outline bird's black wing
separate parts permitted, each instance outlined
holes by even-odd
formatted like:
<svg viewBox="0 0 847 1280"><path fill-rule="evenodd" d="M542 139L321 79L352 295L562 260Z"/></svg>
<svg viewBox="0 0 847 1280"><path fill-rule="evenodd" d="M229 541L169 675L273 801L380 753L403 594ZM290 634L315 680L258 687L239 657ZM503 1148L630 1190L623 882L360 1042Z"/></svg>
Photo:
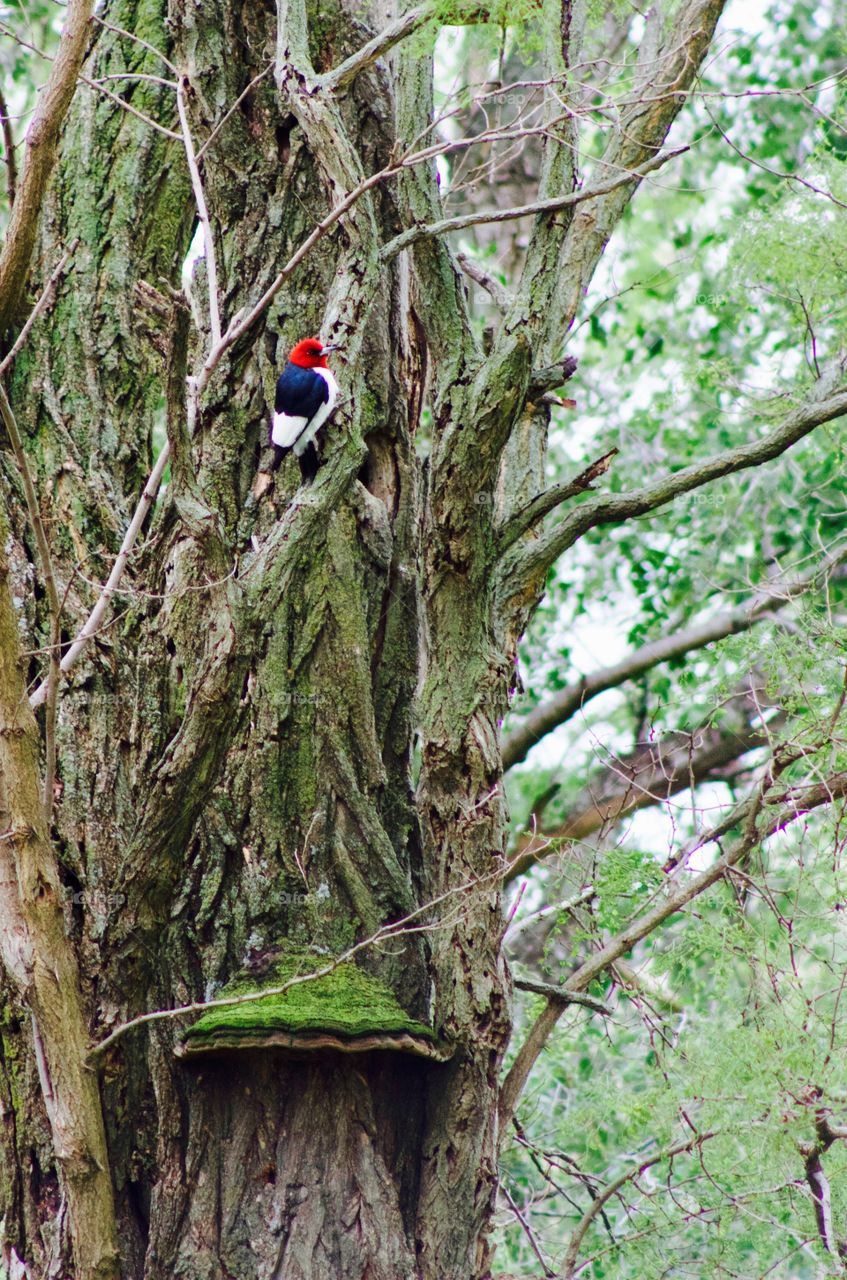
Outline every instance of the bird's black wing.
<svg viewBox="0 0 847 1280"><path fill-rule="evenodd" d="M275 409L277 413L287 413L301 415L310 420L329 396L329 389L326 379L311 369L303 368L289 362L278 380L276 388Z"/></svg>

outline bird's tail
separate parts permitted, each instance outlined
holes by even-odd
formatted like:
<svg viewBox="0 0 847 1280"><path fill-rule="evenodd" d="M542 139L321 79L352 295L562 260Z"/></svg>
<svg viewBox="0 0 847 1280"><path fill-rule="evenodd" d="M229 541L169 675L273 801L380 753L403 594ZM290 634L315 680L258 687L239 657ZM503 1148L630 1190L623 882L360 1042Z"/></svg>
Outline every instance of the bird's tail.
<svg viewBox="0 0 847 1280"><path fill-rule="evenodd" d="M309 443L298 456L302 479L308 482L312 481L317 474L319 466L319 459L317 451L313 443Z"/></svg>

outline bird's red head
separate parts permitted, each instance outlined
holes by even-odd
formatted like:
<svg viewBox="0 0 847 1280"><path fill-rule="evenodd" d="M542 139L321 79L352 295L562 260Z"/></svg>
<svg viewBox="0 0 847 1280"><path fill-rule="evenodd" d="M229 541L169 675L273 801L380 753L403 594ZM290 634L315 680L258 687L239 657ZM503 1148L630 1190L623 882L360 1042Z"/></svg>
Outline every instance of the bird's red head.
<svg viewBox="0 0 847 1280"><path fill-rule="evenodd" d="M334 344L323 344L319 339L311 337L302 340L295 345L290 354L289 358L290 362L301 367L310 368L327 368L327 354L336 348Z"/></svg>

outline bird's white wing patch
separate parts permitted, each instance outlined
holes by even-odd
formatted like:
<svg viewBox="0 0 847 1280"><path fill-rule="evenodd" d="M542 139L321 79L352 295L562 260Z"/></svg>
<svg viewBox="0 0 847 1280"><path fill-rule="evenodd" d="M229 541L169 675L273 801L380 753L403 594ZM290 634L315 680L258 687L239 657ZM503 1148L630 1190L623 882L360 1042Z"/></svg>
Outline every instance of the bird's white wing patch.
<svg viewBox="0 0 847 1280"><path fill-rule="evenodd" d="M282 413L274 413L273 418L271 436L274 445L284 448L290 448L295 442L309 420L303 416L295 416Z"/></svg>
<svg viewBox="0 0 847 1280"><path fill-rule="evenodd" d="M307 429L303 430L293 447L295 456L300 457L308 445L313 442L316 434L333 410L338 396L338 383L330 370L319 368L314 371L326 381L328 388L328 400L317 411L309 423Z"/></svg>

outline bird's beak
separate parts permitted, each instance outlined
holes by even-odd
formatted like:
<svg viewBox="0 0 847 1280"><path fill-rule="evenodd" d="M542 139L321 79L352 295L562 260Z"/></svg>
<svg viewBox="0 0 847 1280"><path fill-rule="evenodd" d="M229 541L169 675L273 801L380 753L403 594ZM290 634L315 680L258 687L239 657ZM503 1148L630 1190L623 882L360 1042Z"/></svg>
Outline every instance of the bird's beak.
<svg viewBox="0 0 847 1280"><path fill-rule="evenodd" d="M322 351L324 353L340 349L341 343L329 343L327 344L323 344Z"/></svg>

